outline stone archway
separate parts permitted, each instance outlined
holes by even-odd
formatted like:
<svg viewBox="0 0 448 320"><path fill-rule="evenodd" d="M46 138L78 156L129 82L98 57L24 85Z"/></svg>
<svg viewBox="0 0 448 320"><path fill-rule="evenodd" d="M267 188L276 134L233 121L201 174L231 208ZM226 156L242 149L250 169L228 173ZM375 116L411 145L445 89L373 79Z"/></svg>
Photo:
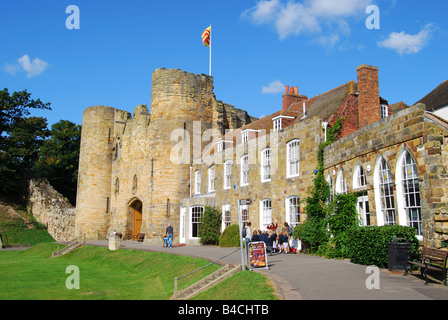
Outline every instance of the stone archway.
<svg viewBox="0 0 448 320"><path fill-rule="evenodd" d="M128 227L132 232L132 238L134 241L138 240L137 236L140 231L142 224L142 206L143 208L142 202L138 199L137 198L132 200L129 204L128 226Z"/></svg>

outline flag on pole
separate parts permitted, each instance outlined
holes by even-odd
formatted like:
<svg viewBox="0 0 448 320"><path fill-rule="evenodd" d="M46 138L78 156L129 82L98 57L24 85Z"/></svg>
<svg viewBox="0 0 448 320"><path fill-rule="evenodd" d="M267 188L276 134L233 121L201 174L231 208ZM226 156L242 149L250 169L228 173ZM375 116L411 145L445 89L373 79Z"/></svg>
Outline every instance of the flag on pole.
<svg viewBox="0 0 448 320"><path fill-rule="evenodd" d="M204 46L209 47L210 47L211 37L211 26L206 29L205 30L202 35L202 40L204 44Z"/></svg>

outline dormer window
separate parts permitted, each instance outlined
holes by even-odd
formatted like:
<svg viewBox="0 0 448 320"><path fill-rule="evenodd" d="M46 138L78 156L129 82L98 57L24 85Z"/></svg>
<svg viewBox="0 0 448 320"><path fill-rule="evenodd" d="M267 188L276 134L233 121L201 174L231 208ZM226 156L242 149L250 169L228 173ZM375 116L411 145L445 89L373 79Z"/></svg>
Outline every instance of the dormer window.
<svg viewBox="0 0 448 320"><path fill-rule="evenodd" d="M275 132L279 131L283 129L283 123L282 119L295 119L295 117L291 116L280 115L280 116L275 117L271 120L273 120L273 131Z"/></svg>
<svg viewBox="0 0 448 320"><path fill-rule="evenodd" d="M243 131L242 134L242 142L244 143L248 142L248 131Z"/></svg>
<svg viewBox="0 0 448 320"><path fill-rule="evenodd" d="M259 132L260 132L260 130L254 129L246 129L242 131L241 130L242 138L242 143L245 143L249 141L249 138L252 139L256 137L256 133ZM249 134L251 131L252 133L249 136Z"/></svg>
<svg viewBox="0 0 448 320"><path fill-rule="evenodd" d="M274 121L274 127L273 125L274 131L274 132L278 131L282 129L282 119L280 118L278 118L272 121Z"/></svg>
<svg viewBox="0 0 448 320"><path fill-rule="evenodd" d="M380 107L381 109L381 119L388 117L389 113L388 115L388 105L383 104L382 103Z"/></svg>

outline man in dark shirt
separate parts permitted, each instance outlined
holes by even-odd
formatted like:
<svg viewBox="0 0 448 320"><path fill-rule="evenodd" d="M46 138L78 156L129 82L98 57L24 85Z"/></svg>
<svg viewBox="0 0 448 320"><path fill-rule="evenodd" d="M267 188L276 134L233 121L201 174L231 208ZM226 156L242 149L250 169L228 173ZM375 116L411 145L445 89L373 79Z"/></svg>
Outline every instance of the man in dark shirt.
<svg viewBox="0 0 448 320"><path fill-rule="evenodd" d="M166 227L167 243L167 247L171 248L172 247L173 235L173 228L170 223L169 225L168 223L167 229Z"/></svg>

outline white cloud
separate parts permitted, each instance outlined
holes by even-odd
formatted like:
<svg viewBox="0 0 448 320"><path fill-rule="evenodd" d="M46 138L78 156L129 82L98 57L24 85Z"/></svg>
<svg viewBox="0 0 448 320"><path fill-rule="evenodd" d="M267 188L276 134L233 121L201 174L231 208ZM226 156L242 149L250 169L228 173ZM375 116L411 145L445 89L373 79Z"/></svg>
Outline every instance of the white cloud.
<svg viewBox="0 0 448 320"><path fill-rule="evenodd" d="M28 54L25 55L18 59L18 64L11 64L7 63L3 70L11 75L15 75L19 71L23 71L27 72L27 77L30 78L41 74L45 71L48 66L48 63L38 58L33 58L32 62Z"/></svg>
<svg viewBox="0 0 448 320"><path fill-rule="evenodd" d="M273 24L278 34L280 39L282 39L305 32L312 33L321 33L327 28L333 32L337 31L343 34L350 34L350 28L346 20L347 18L365 15L365 8L372 2L369 0L306 0L301 1L293 0L283 2L283 0L261 0L253 7L243 12L242 16L248 19L255 24Z"/></svg>
<svg viewBox="0 0 448 320"><path fill-rule="evenodd" d="M401 55L408 54L417 53L425 47L426 47L432 35L433 29L432 24L428 24L417 34L413 35L405 33L404 31L400 32L395 32L391 33L387 39L378 43L378 46L388 48L397 52Z"/></svg>
<svg viewBox="0 0 448 320"><path fill-rule="evenodd" d="M280 80L276 80L272 82L267 86L263 86L262 89L262 94L273 94L281 92L285 90L285 86Z"/></svg>
<svg viewBox="0 0 448 320"><path fill-rule="evenodd" d="M18 59L18 61L20 65L28 74L28 78L39 75L44 72L47 67L48 67L48 63L38 58L36 58L31 62L30 58L26 53L24 56Z"/></svg>
<svg viewBox="0 0 448 320"><path fill-rule="evenodd" d="M3 71L12 75L15 75L19 69L19 66L17 65L7 63L4 68Z"/></svg>

